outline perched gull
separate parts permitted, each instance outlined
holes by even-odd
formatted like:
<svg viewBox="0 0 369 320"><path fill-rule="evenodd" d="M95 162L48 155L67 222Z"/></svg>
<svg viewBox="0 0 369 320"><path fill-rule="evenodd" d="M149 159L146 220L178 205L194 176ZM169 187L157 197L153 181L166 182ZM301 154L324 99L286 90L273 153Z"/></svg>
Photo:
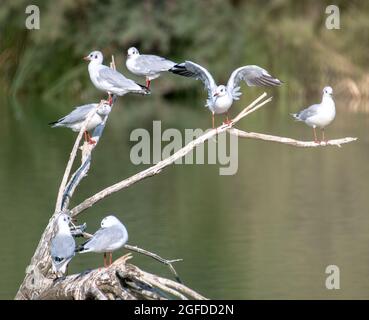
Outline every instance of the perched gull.
<svg viewBox="0 0 369 320"><path fill-rule="evenodd" d="M316 131L316 127L320 128L322 132L322 140L327 142L325 139L324 128L331 123L334 119L336 114L335 105L334 101L332 97L333 93L333 89L329 86L328 86L323 89L323 93L322 100L320 104L315 104L297 113L291 114L297 121L301 121L305 122L308 126L312 127L314 132L314 141L318 142Z"/></svg>
<svg viewBox="0 0 369 320"><path fill-rule="evenodd" d="M234 100L238 100L241 95L239 83L243 80L249 86L278 86L282 84L281 81L273 77L264 69L255 65L244 66L234 70L229 79L227 85L216 85L216 84L211 74L203 67L191 61L186 61L183 63L177 64L168 71L184 76L199 79L203 82L208 93L208 98L205 106L209 108L212 113L212 123L214 129L214 114L220 114L227 113L227 119L226 123L229 123L228 116L228 111Z"/></svg>
<svg viewBox="0 0 369 320"><path fill-rule="evenodd" d="M160 56L140 54L138 50L134 46L128 49L127 55L126 64L129 71L136 75L146 77L146 85L149 89L150 87L151 80L158 78L162 72L169 71L176 63Z"/></svg>
<svg viewBox="0 0 369 320"><path fill-rule="evenodd" d="M92 51L88 56L84 57L85 60L90 61L88 67L90 78L97 89L107 92L109 95L109 101L110 105L112 102L111 94L115 94L119 96L122 96L130 92L134 93L143 94L149 94L150 92L148 88L135 82L134 81L123 76L122 74L115 70L102 64L103 62L103 54L99 51Z"/></svg>
<svg viewBox="0 0 369 320"><path fill-rule="evenodd" d="M115 216L111 215L104 218L101 222L101 228L85 243L75 250L82 253L87 252L91 252L104 253L104 264L105 268L108 265L106 259L106 253L109 253L109 266L112 262L112 252L120 248L127 242L128 238L128 233L124 225L115 217Z"/></svg>
<svg viewBox="0 0 369 320"><path fill-rule="evenodd" d="M69 216L63 213L58 216L57 221L57 231L55 237L51 241L52 270L55 272L61 271L64 275L68 264L75 254L75 247L76 249L75 241L70 231L69 224L71 220Z"/></svg>
<svg viewBox="0 0 369 320"><path fill-rule="evenodd" d="M85 141L89 141L87 142L91 144L97 143L91 139L90 131L94 129L104 121L106 115L110 114L111 106L107 103L103 102L99 104L97 103L88 104L76 107L72 112L65 116L54 122L48 123L53 127L65 127L70 128L73 132L78 132L82 129L83 124L91 110L96 109L96 111L88 123L84 135Z"/></svg>

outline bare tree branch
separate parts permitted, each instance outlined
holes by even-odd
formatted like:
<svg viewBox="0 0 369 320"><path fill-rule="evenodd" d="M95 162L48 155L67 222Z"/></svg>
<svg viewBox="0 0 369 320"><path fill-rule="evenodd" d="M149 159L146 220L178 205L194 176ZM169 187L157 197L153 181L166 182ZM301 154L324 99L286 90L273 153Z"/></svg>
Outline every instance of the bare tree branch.
<svg viewBox="0 0 369 320"><path fill-rule="evenodd" d="M324 141L320 142L308 141L301 141L290 138L264 134L252 132L248 132L240 130L235 128L228 129L229 133L237 136L242 138L257 139L271 142L275 142L290 145L296 147L316 147L335 146L339 147L343 144L349 143L357 140L359 138L353 137L348 137L337 139L329 140L325 142Z"/></svg>
<svg viewBox="0 0 369 320"><path fill-rule="evenodd" d="M250 105L245 108L228 124L224 124L214 129L208 131L179 150L171 156L159 162L155 165L115 184L102 190L94 195L85 200L71 210L72 217L76 217L79 214L99 201L112 194L128 187L144 179L155 175L161 172L166 167L174 163L178 159L183 157L197 146L203 143L216 135L226 131L231 128L240 120L263 106L267 103L271 101L271 97L261 102L262 99L266 97L266 93L264 93L250 104Z"/></svg>
<svg viewBox="0 0 369 320"><path fill-rule="evenodd" d="M55 211L61 210L62 197L73 165L78 149L82 136L86 129L87 125L87 124L93 116L95 114L96 110L92 110L88 115L77 137L71 152L63 177L62 181L59 188L56 204L55 209Z"/></svg>

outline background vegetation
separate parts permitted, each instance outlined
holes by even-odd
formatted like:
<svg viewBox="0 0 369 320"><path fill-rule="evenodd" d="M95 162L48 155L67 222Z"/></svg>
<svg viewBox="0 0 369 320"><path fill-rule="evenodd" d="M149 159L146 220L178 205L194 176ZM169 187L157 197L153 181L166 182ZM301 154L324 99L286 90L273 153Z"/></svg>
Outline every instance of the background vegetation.
<svg viewBox="0 0 369 320"><path fill-rule="evenodd" d="M0 83L8 93L42 93L44 98L64 95L82 95L87 89L94 90L89 84L85 65L80 58L94 49L100 49L106 55L115 54L122 70L128 72L122 67L127 48L134 45L143 52L159 54L179 61L190 59L206 65L220 81L225 81L231 70L243 64L257 64L267 67L275 74L289 83L289 88L293 90L316 90L318 84L334 79L345 80L354 95L369 83L367 76L369 58L366 49L369 45L369 3L365 1L334 1L341 11L341 29L332 31L325 28L325 8L332 1L252 0L204 0L168 1L161 0L125 1L117 0L103 1L93 0L31 1L41 8L41 30L31 31L24 28L26 0L5 0L0 7L1 38L0 43ZM171 91L176 84L162 81L162 86ZM190 86L200 87L191 81Z"/></svg>

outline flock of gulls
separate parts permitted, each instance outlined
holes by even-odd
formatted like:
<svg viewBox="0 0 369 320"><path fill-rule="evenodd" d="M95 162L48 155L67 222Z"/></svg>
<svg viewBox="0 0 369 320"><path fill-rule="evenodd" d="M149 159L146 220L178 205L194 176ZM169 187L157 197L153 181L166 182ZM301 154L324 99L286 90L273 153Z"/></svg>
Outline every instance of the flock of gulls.
<svg viewBox="0 0 369 320"><path fill-rule="evenodd" d="M80 131L91 110L96 109L95 113L89 121L84 134L85 141L90 144L96 143L89 133L104 121L106 115L110 113L113 100L113 96L122 96L128 93L147 95L151 94L150 87L151 81L158 78L164 72L170 72L174 74L199 80L203 83L208 95L205 106L212 112L212 128L215 128L215 114L226 114L226 119L224 123L231 123L228 116L228 112L234 100L238 100L242 94L240 85L243 81L249 86L279 86L283 83L278 79L270 75L268 71L256 65L243 66L233 71L226 85L217 85L214 79L208 70L202 66L190 61L177 63L159 56L142 54L134 47L130 47L127 52L126 67L135 75L145 77L146 83L142 85L126 77L121 73L103 64L103 54L99 51L94 51L83 58L89 62L88 70L91 81L96 88L108 94L108 100L104 100L100 103L92 103L76 107L72 112L57 121L50 123L53 127L66 127L76 132ZM84 244L77 246L69 228L71 221L67 214L61 213L57 219L57 231L51 243L52 271L65 273L68 264L77 252L93 252L104 253L104 267L112 264L112 252L121 248L128 241L128 234L126 228L116 217L111 215L104 218L101 223L101 228ZM329 85L323 89L322 103L312 105L300 112L291 114L297 121L301 121L313 128L314 142L319 143L315 128L320 128L322 132L322 141L326 142L324 130L335 118L335 104L332 97L333 89ZM107 257L109 253L109 263Z"/></svg>

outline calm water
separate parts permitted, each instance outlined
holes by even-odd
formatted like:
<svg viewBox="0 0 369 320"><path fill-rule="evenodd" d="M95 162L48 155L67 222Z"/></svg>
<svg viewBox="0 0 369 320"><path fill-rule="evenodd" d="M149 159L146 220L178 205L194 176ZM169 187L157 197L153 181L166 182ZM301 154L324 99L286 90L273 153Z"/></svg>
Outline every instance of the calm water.
<svg viewBox="0 0 369 320"><path fill-rule="evenodd" d="M155 252L166 258L184 258L176 267L184 283L210 298L268 299L274 298L369 298L369 214L368 210L369 172L369 140L368 136L369 114L361 111L367 108L366 102L360 102L358 111L353 112L346 102L337 99L337 119L327 130L328 137L358 136L360 141L337 148L302 149L254 140L239 140L239 170L235 176L218 176L218 165L176 165L166 169L161 175L143 181L101 202L81 215L79 222L87 222L89 231L93 232L107 213L114 212L127 226L130 236L129 243ZM74 102L70 101L48 103L30 100L19 102L1 102L2 116L0 120L1 143L0 154L1 251L0 270L0 298L13 298L23 278L25 269L53 210L57 191L76 134L64 129L50 129L47 124L70 110ZM130 147L129 134L136 127L151 129L153 120L162 120L162 128L208 128L211 114L202 107L203 97L191 102L165 102L154 95L148 104L143 103L144 98L123 99L114 109L102 140L94 154L92 168L75 195L72 206L103 188L148 167L131 165L129 158ZM287 114L319 99L319 96L295 99L289 96L290 105L279 102L278 97L270 104L240 123L240 127L249 130L304 139L311 139L312 131L304 125L293 121ZM77 255L70 265L70 272L76 272L102 265L102 256L93 254ZM331 264L339 265L341 273L341 289L334 291L325 290L325 267ZM148 271L170 276L165 266L134 253L133 263ZM242 107L239 101L233 109L233 114ZM251 100L252 96L244 97L243 104Z"/></svg>

